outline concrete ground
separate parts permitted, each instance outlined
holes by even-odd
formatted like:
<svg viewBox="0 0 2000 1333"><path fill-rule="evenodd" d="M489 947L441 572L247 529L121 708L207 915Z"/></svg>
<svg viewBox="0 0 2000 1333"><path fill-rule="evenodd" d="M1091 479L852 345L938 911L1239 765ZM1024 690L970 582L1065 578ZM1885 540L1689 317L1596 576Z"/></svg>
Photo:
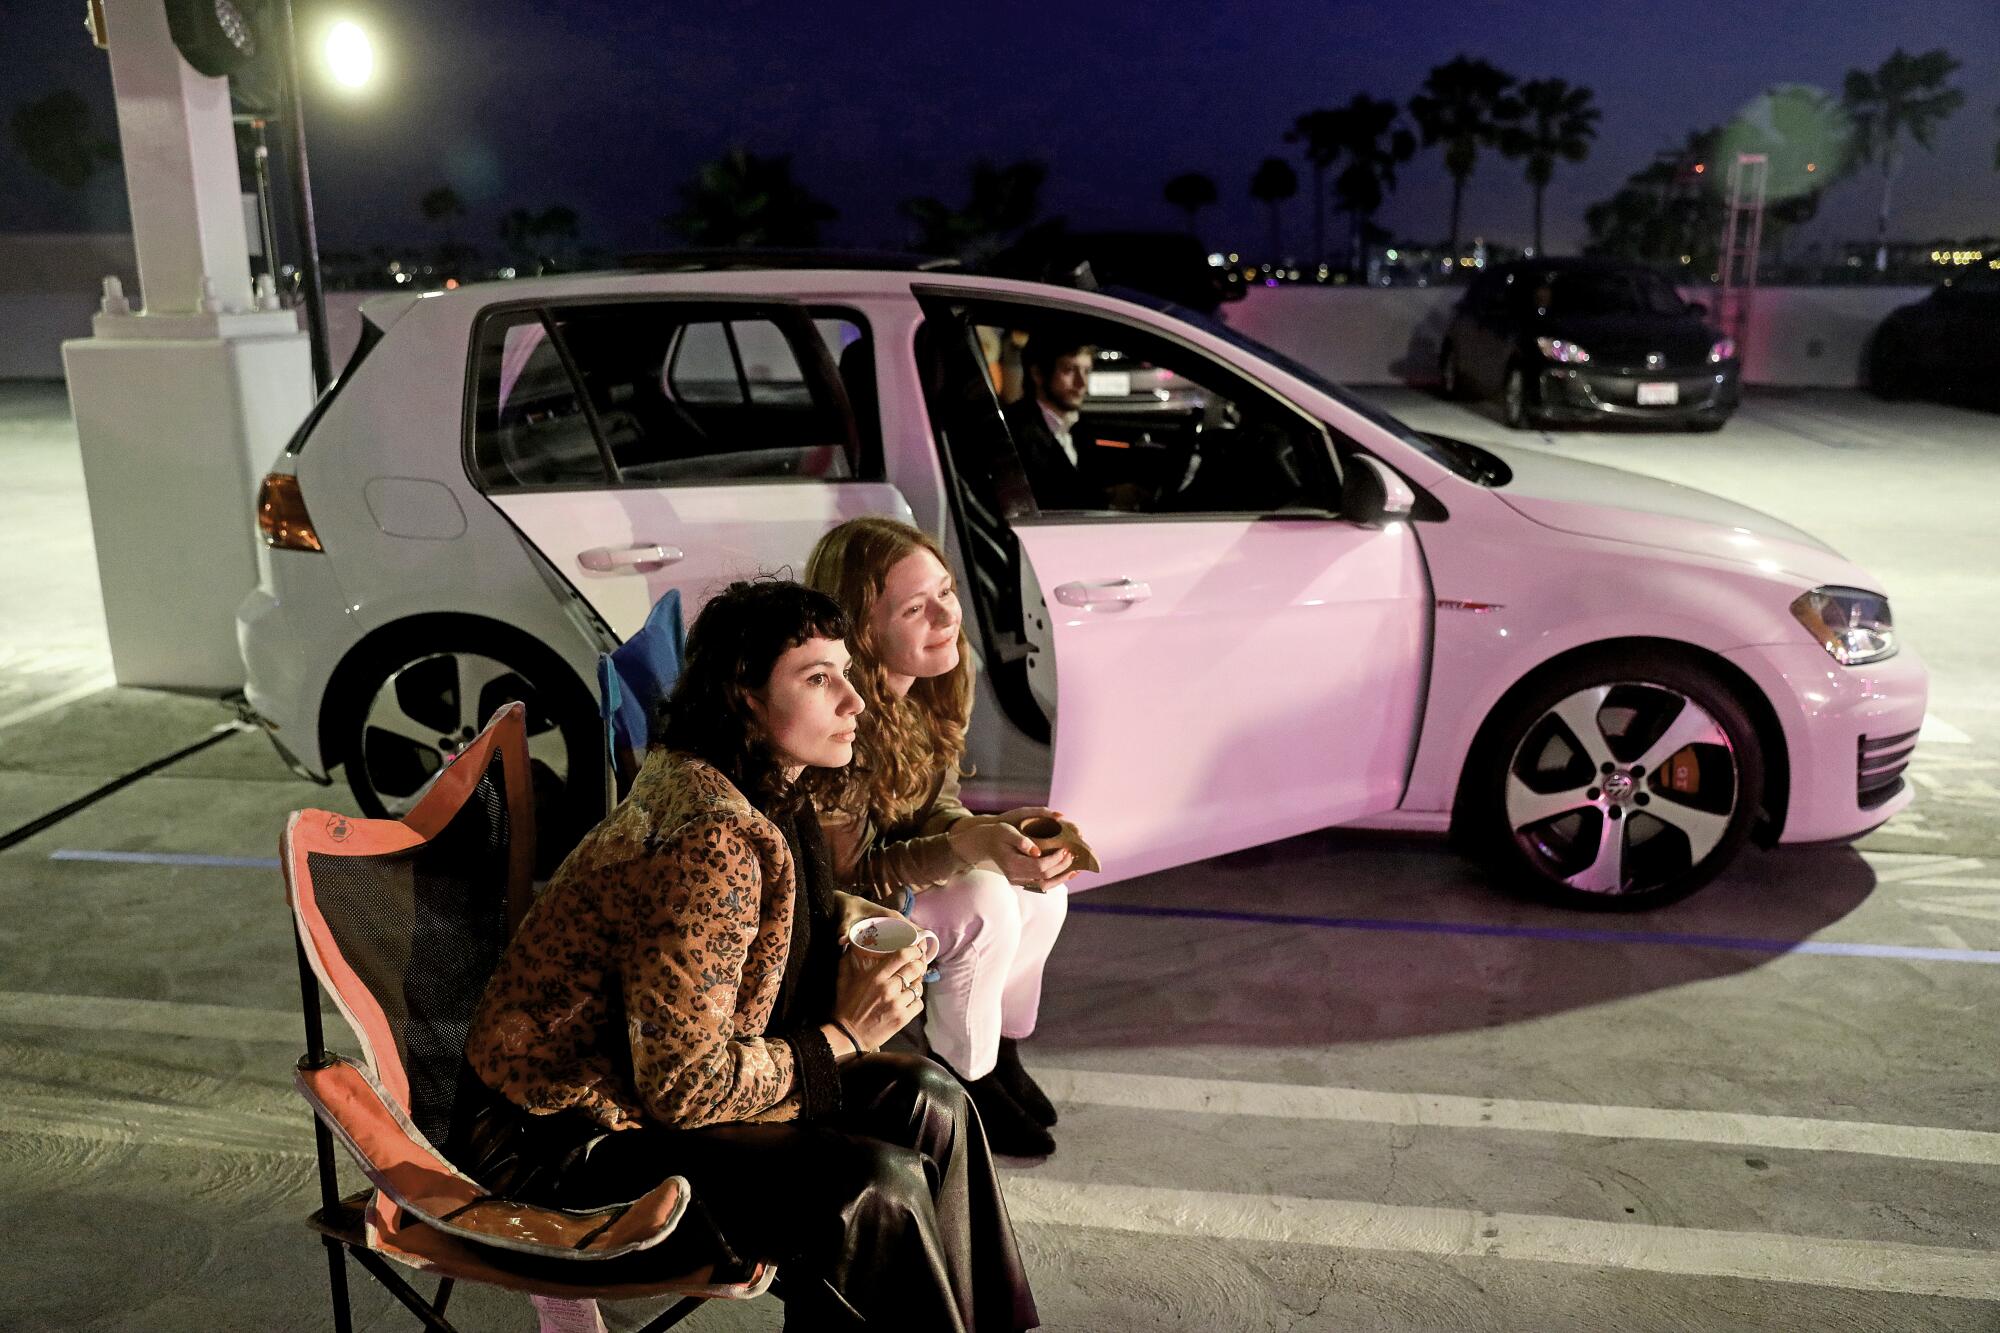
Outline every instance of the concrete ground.
<svg viewBox="0 0 2000 1333"><path fill-rule="evenodd" d="M1324 833L1081 896L1050 970L1040 1035L1025 1049L1063 1111L1054 1158L1008 1169L1008 1195L1048 1329L1065 1330L2000 1329L2000 1127L1993 1123L2000 912L2000 708L1995 695L2000 418L1818 391L1758 394L1720 436L1559 434L1527 443L1719 490L1819 532L1887 581L1901 626L1933 666L1933 717L1913 771L1919 803L1855 849L1755 853L1694 900L1639 918L1577 917L1502 899L1438 843L1368 834ZM300 1042L292 951L271 855L284 812L306 804L351 809L346 794L291 779L258 736L240 735L118 793L0 855L0 1192L14 1224L0 1256L0 1329L323 1329L324 1262L298 1221L313 1204L308 1118L287 1083ZM203 734L228 716L216 701L100 686L106 664L75 451L59 390L2 390L0 411L0 834ZM1376 395L1423 427L1507 439L1497 423L1415 393ZM466 1328L532 1328L525 1301L470 1288L453 1300ZM783 1309L772 1300L698 1312L688 1329L776 1329ZM1108 911L1140 905L1310 918L1273 925ZM361 1327L414 1325L368 1282L354 1281ZM645 1309L614 1307L613 1327L636 1327Z"/></svg>

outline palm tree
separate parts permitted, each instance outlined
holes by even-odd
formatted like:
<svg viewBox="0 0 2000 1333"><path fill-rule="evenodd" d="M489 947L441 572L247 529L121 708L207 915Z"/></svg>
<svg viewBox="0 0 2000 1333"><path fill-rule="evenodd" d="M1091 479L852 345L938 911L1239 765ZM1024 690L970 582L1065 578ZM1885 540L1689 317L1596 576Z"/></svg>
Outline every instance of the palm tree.
<svg viewBox="0 0 2000 1333"><path fill-rule="evenodd" d="M1366 246L1373 215L1396 184L1396 167L1412 158L1418 145L1414 134L1400 123L1400 109L1396 103L1359 94L1333 113L1332 138L1346 164L1334 181L1335 197L1352 222L1347 262L1355 276L1364 275Z"/></svg>
<svg viewBox="0 0 2000 1333"><path fill-rule="evenodd" d="M932 195L901 200L897 209L919 228L913 247L921 253L952 256L971 261L989 258L1022 233L1035 219L1040 209L1039 192L1047 177L1047 165L1033 159L997 166L983 157L972 164L969 199L964 209L955 209Z"/></svg>
<svg viewBox="0 0 2000 1333"><path fill-rule="evenodd" d="M1518 80L1483 60L1473 60L1461 54L1450 62L1431 69L1420 93L1409 102L1409 110L1421 133L1423 147L1443 144L1445 165L1453 183L1447 251L1456 260L1460 230L1462 195L1482 147L1498 147L1504 127L1522 115L1522 104L1508 93Z"/></svg>
<svg viewBox="0 0 2000 1333"><path fill-rule="evenodd" d="M1585 220L1590 236L1585 253L1621 257L1701 276L1713 271L1717 262L1724 210L1722 193L1714 187L1708 166L1718 160L1725 130L1719 126L1690 132L1683 144L1660 151L1649 165L1630 175L1616 194L1585 209Z"/></svg>
<svg viewBox="0 0 2000 1333"><path fill-rule="evenodd" d="M1590 87L1571 85L1559 78L1530 80L1521 85L1518 97L1522 110L1522 123L1510 126L1502 134L1501 147L1506 156L1526 159L1525 176L1533 191L1533 244L1536 255L1543 252L1543 200L1558 159L1581 163L1587 156L1601 116Z"/></svg>
<svg viewBox="0 0 2000 1333"><path fill-rule="evenodd" d="M1878 214L1876 272L1886 271L1888 221L1894 180L1902 165L1904 134L1928 151L1936 124L1958 111L1964 100L1963 92L1943 85L1960 63L1941 47L1912 57L1899 47L1875 72L1853 69L1846 74L1842 101L1853 120L1853 154L1856 160L1878 166L1883 175L1883 190Z"/></svg>
<svg viewBox="0 0 2000 1333"><path fill-rule="evenodd" d="M1324 182L1325 173L1338 159L1341 150L1334 137L1338 122L1337 113L1326 109L1317 109L1301 114L1284 136L1285 142L1303 144L1303 154L1312 172L1313 220L1313 261L1322 265L1326 258L1324 227L1327 193Z"/></svg>
<svg viewBox="0 0 2000 1333"><path fill-rule="evenodd" d="M1274 265L1282 261L1279 205L1296 194L1298 183L1296 172L1283 158L1268 157L1260 163L1249 183L1249 195L1268 206L1270 222L1270 244L1269 261Z"/></svg>
<svg viewBox="0 0 2000 1333"><path fill-rule="evenodd" d="M1188 232L1191 236L1196 234L1196 215L1200 209L1216 204L1219 199L1218 187L1210 176L1198 172L1187 172L1166 181L1163 191L1164 200L1170 205L1183 210L1187 215Z"/></svg>
<svg viewBox="0 0 2000 1333"><path fill-rule="evenodd" d="M790 154L762 156L738 147L702 167L691 180L678 187L683 209L663 220L663 225L693 245L722 248L777 247L809 247L819 244L821 225L838 217L837 211L793 178Z"/></svg>

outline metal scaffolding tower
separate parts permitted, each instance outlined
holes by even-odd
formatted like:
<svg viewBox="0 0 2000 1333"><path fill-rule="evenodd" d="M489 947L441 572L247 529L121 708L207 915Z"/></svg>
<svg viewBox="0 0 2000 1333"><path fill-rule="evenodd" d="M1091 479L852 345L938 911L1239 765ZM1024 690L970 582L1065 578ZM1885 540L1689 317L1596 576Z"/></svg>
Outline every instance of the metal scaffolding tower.
<svg viewBox="0 0 2000 1333"><path fill-rule="evenodd" d="M1737 342L1740 356L1746 348L1750 308L1756 288L1769 165L1767 155L1759 153L1739 153L1729 170L1726 206L1719 262L1720 296L1718 313L1723 331Z"/></svg>

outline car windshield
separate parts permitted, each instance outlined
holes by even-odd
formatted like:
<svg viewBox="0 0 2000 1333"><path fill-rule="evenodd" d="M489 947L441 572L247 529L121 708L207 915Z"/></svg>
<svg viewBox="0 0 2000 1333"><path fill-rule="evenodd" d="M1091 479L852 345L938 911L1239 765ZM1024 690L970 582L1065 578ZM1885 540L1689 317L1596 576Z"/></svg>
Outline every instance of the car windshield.
<svg viewBox="0 0 2000 1333"><path fill-rule="evenodd" d="M1488 487L1502 486L1511 474L1504 463L1486 450L1457 440L1420 433L1387 412L1327 379L1319 372L1212 317L1146 293L1122 288L1109 288L1106 293L1184 322L1216 337L1292 375L1394 435L1399 440L1461 477Z"/></svg>
<svg viewBox="0 0 2000 1333"><path fill-rule="evenodd" d="M1537 306L1556 316L1669 315L1685 313L1685 304L1671 286L1650 273L1559 271L1540 275L1540 283L1531 290Z"/></svg>

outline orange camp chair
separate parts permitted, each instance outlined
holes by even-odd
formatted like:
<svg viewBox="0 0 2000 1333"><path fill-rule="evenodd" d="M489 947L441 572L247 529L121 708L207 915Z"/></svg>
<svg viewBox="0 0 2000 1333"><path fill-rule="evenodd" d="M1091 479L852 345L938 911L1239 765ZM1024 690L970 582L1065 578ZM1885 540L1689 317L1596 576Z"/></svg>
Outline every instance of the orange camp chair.
<svg viewBox="0 0 2000 1333"><path fill-rule="evenodd" d="M775 1269L763 1264L737 1281L719 1280L712 1266L666 1281L605 1281L606 1261L639 1253L670 1236L688 1205L689 1185L677 1175L631 1203L585 1212L530 1206L492 1196L442 1156L460 1092L478 1085L462 1053L472 1013L532 895L533 836L524 709L512 702L497 712L402 820L360 819L320 810L295 812L282 835L281 862L296 929L307 1047L294 1081L313 1108L322 1207L308 1219L327 1247L334 1322L339 1333L351 1330L343 1252L352 1257L433 1330L453 1330L443 1315L454 1281L464 1279L561 1299L685 1296L645 1327L647 1333L671 1327L709 1298L750 1299L770 1288ZM359 1062L326 1051L319 1013L323 986L361 1043ZM332 1144L336 1136L357 1159L373 1188L346 1199L339 1197ZM436 1295L426 1302L385 1258L441 1277Z"/></svg>

